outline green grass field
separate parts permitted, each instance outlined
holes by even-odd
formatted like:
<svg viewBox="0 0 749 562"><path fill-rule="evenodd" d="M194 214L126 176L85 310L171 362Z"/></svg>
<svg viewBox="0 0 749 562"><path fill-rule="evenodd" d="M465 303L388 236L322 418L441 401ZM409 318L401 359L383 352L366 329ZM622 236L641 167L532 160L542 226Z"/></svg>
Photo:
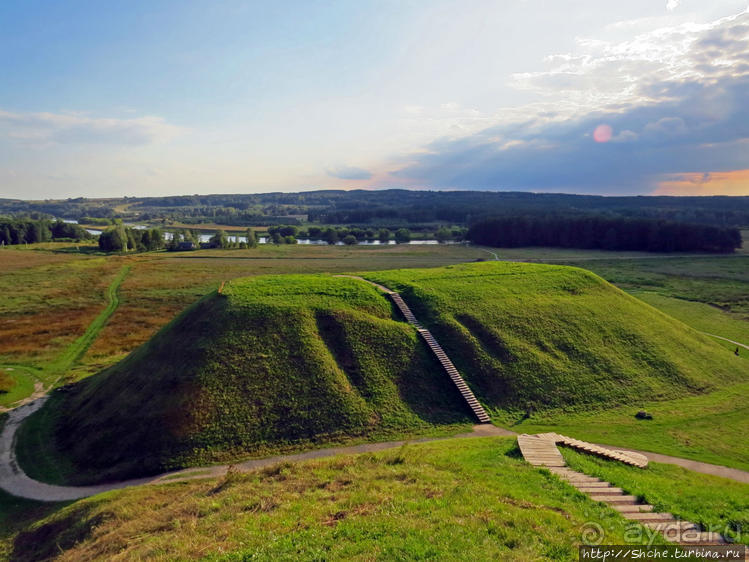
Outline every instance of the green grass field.
<svg viewBox="0 0 749 562"><path fill-rule="evenodd" d="M216 494L217 482L199 482L117 492L64 506L22 501L0 493L0 558L33 559L60 546L62 559L110 558L120 550L125 558L354 558L433 557L452 558L575 559L581 516L619 526L617 515L574 494L572 507L567 494L515 460L508 444L472 450L466 444L485 440L460 440L408 448L418 454L381 454L380 466L404 468L392 493L378 465L315 462L281 469L276 478L235 476ZM495 390L495 374L530 389L511 404L500 402L493 412L497 421L517 431L558 431L575 437L749 469L746 367L736 367L731 346L696 336L678 322L643 313L637 302L609 288L604 291L589 279L508 274L494 284L476 277L462 290L454 288L454 267L448 274L384 272L440 340L472 384ZM228 279L266 274L367 271L444 266L494 257L480 248L457 246L330 247L268 246L254 250L103 256L62 243L0 249L0 365L17 381L10 393L0 393L0 406L30 395L36 380L51 384L49 365L67 355L108 305L107 291L126 265L130 268L118 289L119 307L91 336L66 373L69 379L87 377L125 357L197 299ZM292 439L260 431L254 417L272 398L256 385L240 386L259 401L238 402L227 395L245 375L236 368L223 383L188 385L178 369L167 381L197 417L169 414L167 427L178 434L211 418L205 430L189 434L195 450L165 458L169 464L197 463L247 455L398 436L446 434L466 427L424 406L431 398L423 390L402 394L403 374L432 372L432 361L387 302L362 287L345 294L317 286L314 299L270 278L249 301L241 281L228 288L240 309L277 312L245 339L224 332L222 343L231 353L212 357L205 373L226 372L225 364L248 365L277 384L304 360L304 354L278 354L276 349L302 345L311 348L306 360L328 366L330 389L342 382L346 391L333 401L347 429L298 436L316 414L295 422ZM749 256L673 256L533 248L495 251L504 259L571 264L587 268L694 329L745 342L749 315ZM640 474L572 455L569 462L594 471L694 521L746 521L745 488L735 489L705 477L657 465ZM76 435L94 435L112 461L124 468L128 459L106 445L108 437L138 448L144 408L159 407L160 377L158 370L139 369L145 400L131 394L134 383L123 374L95 406L107 415L105 424L84 425ZM62 410L46 409L24 429L29 438L19 452L44 480L63 481L80 468L44 438ZM195 339L189 324L177 338L181 345L171 353L155 340L142 349L159 353L162 365L193 358ZM346 471L357 488L342 488L325 497L302 495L308 481L333 482ZM458 481L465 490L438 505L414 486L424 479L443 491ZM372 337L395 344L400 352L384 358L363 343ZM126 418L134 424L136 435L116 436L111 421ZM298 328L287 326L290 310L308 310ZM303 386L300 401L331 397ZM654 415L653 421L636 421L632 414L642 407ZM149 366L139 351L123 365ZM253 341L253 354L241 354L233 348ZM408 363L407 371L383 367L394 360ZM679 485L689 486L688 501L679 502ZM227 428L238 436L234 442L220 437ZM677 376L684 376L691 386L685 394ZM356 511L362 497L375 507ZM436 465L445 478L428 480ZM529 419L522 419L528 403L536 407ZM91 390L107 377L91 377ZM535 296L523 303L525 286ZM632 388L637 399L622 404ZM592 383L595 391L589 398L584 383ZM453 540L467 528L466 542ZM619 529L607 537L621 543ZM217 398L206 400L198 386ZM277 494L278 505L263 502Z"/></svg>
<svg viewBox="0 0 749 562"><path fill-rule="evenodd" d="M303 272L345 271L350 268L428 267L473 260L485 255L480 250L463 246L321 247L284 246L264 246L251 250L209 250L178 254L161 252L123 256L98 254L91 245L72 245L68 243L45 243L0 249L0 295L0 368L14 366L17 378L22 379L11 398L0 396L0 405L8 405L31 394L35 382L40 381L47 387L55 383L80 379L109 367L146 341L180 312L225 280L252 275ZM110 302L107 294L124 267L130 268L116 293L120 304L101 330L89 331ZM51 369L52 364L60 361L82 341L86 343L83 355L75 359L60 378L60 369Z"/></svg>
<svg viewBox="0 0 749 562"><path fill-rule="evenodd" d="M34 389L34 376L29 372L21 368L5 367L3 371L3 381L10 381L10 383L5 383L4 390L0 392L0 406L8 406L30 395Z"/></svg>
<svg viewBox="0 0 749 562"><path fill-rule="evenodd" d="M749 485L718 477L696 473L674 465L651 463L645 470L563 448L562 453L571 468L603 479L654 506L656 512L672 513L678 518L700 524L703 529L718 532L738 543L749 544Z"/></svg>
<svg viewBox="0 0 749 562"><path fill-rule="evenodd" d="M103 494L66 506L14 536L9 545L15 560L39 560L54 554L61 560L121 559L296 560L403 560L426 559L455 560L577 560L577 548L584 530L591 522L602 525L607 543L622 544L630 524L607 506L596 503L544 471L531 467L518 457L514 439L471 438L412 445L384 452L281 465L246 474L238 474L221 479L142 487Z"/></svg>
<svg viewBox="0 0 749 562"><path fill-rule="evenodd" d="M435 428L472 422L470 412L415 331L398 317L389 301L368 283L325 275L255 276L227 283L221 295L211 293L124 361L56 396L20 428L18 446L19 462L31 476L47 481L82 483L137 476L182 467L350 439L380 439L408 432L433 432ZM482 400L500 419L516 416L531 404L538 411L595 410L656 399L665 400L701 393L749 378L749 362L737 363L716 343L618 290L592 274L576 268L494 262L441 268L370 272L365 275L399 289L422 321L431 328Z"/></svg>
<svg viewBox="0 0 749 562"><path fill-rule="evenodd" d="M740 319L749 320L749 255L731 256L707 256L689 258L673 256L660 258L640 259L592 260L569 262L594 272L626 291L644 291L670 297L709 304L731 313Z"/></svg>

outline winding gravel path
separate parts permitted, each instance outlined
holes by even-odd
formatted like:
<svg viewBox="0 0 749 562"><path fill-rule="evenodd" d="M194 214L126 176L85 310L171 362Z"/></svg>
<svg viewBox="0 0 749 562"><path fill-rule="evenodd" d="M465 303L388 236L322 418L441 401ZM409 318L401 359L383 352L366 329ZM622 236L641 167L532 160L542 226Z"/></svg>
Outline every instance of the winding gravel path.
<svg viewBox="0 0 749 562"><path fill-rule="evenodd" d="M230 465L218 465L203 467L193 467L150 477L113 482L90 486L63 486L47 484L31 479L22 471L17 462L14 449L14 443L17 430L23 420L44 405L48 395L33 402L17 408L10 412L0 437L0 488L15 496L41 501L67 501L83 498L107 491L146 484L166 483L197 478L219 477L225 474L230 466L242 471L247 471L282 462L294 462L345 454L353 454L378 451L399 447L407 443L419 443L454 438L492 436L515 436L514 432L486 424L475 425L472 432L446 437L426 438L375 443L312 450L296 454L278 455L260 459L255 459Z"/></svg>
<svg viewBox="0 0 749 562"><path fill-rule="evenodd" d="M49 397L45 397L15 409L11 412L0 436L0 488L13 495L39 501L71 501L107 491L146 484L160 484L202 478L222 477L231 466L241 471L249 471L282 462L295 462L347 454L375 452L399 447L407 443L421 443L456 438L499 436L517 436L515 432L487 424L476 424L471 432L445 437L403 440L318 449L295 454L278 455L260 459L255 459L230 465L217 465L202 467L193 467L144 478L112 482L90 486L60 486L43 483L29 478L19 467L15 457L14 446L16 432L21 422L44 404ZM698 472L727 478L749 484L749 472L687 459L617 447L617 449L636 452L646 456L651 461L673 464Z"/></svg>

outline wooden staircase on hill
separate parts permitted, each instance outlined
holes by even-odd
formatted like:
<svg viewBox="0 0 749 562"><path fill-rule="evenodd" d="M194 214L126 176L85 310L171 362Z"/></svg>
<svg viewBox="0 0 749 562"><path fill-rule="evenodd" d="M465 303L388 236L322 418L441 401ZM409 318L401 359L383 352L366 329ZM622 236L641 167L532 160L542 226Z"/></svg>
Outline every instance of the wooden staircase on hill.
<svg viewBox="0 0 749 562"><path fill-rule="evenodd" d="M668 541L684 545L719 545L727 542L723 536L716 532L703 532L698 524L676 519L671 513L656 513L652 505L641 503L636 496L625 494L623 490L601 479L589 476L568 468L557 446L558 442L589 453L617 460L641 468L647 467L647 459L642 455L626 451L617 451L553 433L535 435L520 434L517 439L519 447L526 461L535 466L544 467L596 501L604 502L617 511L626 519L657 531L663 535Z"/></svg>
<svg viewBox="0 0 749 562"><path fill-rule="evenodd" d="M336 277L344 277L356 279L368 283L387 295L395 304L408 323L415 327L418 332L433 352L448 375L457 388L480 423L490 423L490 418L452 362L429 330L422 326L403 299L400 294L384 286L358 276L348 275L336 275Z"/></svg>
<svg viewBox="0 0 749 562"><path fill-rule="evenodd" d="M477 418L482 423L490 423L490 418L452 362L429 330L423 327L418 321L408 306L399 294L393 291L386 291L390 298L394 302L409 324L414 326L430 348Z"/></svg>

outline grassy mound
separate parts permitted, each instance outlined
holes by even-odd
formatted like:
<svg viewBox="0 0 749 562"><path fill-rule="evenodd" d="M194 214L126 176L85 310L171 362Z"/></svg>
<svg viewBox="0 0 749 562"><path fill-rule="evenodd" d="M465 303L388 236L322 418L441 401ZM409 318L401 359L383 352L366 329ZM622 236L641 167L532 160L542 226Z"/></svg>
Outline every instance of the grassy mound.
<svg viewBox="0 0 749 562"><path fill-rule="evenodd" d="M322 441L414 431L426 432L436 424L470 423L470 413L411 328L394 318L390 303L370 285L350 279L314 275L251 278L230 283L221 295L214 293L198 302L121 363L56 395L21 427L19 459L30 475L53 482L90 482L155 473L178 467L226 459L249 453L262 454Z"/></svg>
<svg viewBox="0 0 749 562"><path fill-rule="evenodd" d="M255 277L230 283L222 296L214 293L201 300L124 361L58 395L20 428L18 459L31 476L55 482L90 482L138 475L250 454L263 454L311 443L429 430L440 424L471 422L470 413L430 352L382 295L362 281L321 275ZM612 286L591 273L576 268L512 263L481 263L433 269L378 272L364 275L400 291L423 323L430 327L484 404L507 420L528 408L598 408L680 397L713 389L719 384L749 379L749 362L738 360L714 342Z"/></svg>
<svg viewBox="0 0 749 562"><path fill-rule="evenodd" d="M421 322L428 326L482 401L500 415L507 410L583 407L623 404L637 405L645 400L664 400L712 390L723 384L749 380L749 367L705 336L619 290L592 273L577 268L504 262L490 262L425 269L374 272L366 276L400 292Z"/></svg>

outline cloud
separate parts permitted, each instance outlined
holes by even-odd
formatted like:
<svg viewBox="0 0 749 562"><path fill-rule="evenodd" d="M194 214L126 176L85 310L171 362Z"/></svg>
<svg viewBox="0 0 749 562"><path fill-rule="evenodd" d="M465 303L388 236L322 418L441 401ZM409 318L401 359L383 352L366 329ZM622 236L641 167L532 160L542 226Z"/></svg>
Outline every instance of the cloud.
<svg viewBox="0 0 749 562"><path fill-rule="evenodd" d="M746 195L749 182L749 169L715 173L700 173L676 174L666 177L660 182L654 194L659 195Z"/></svg>
<svg viewBox="0 0 749 562"><path fill-rule="evenodd" d="M410 155L407 165L391 173L396 180L439 187L466 188L492 188L621 193L646 193L658 187L664 174L716 172L746 168L749 145L749 12L703 24L688 23L647 32L623 43L581 38L577 52L550 56L550 70L514 76L515 86L538 95L541 101L505 114L511 116L468 136L438 138L421 152ZM594 132L603 126L612 133L607 142L595 142Z"/></svg>
<svg viewBox="0 0 749 562"><path fill-rule="evenodd" d="M107 118L97 118L75 113L17 113L0 110L0 135L20 143L44 146L54 144L62 145L71 144L100 144L134 146L168 140L182 132L181 128L167 123L162 117L148 116L127 119Z"/></svg>
<svg viewBox="0 0 749 562"><path fill-rule="evenodd" d="M357 167L343 166L332 169L327 169L326 172L329 176L340 179L347 180L368 180L374 176L370 171Z"/></svg>
<svg viewBox="0 0 749 562"><path fill-rule="evenodd" d="M667 0L666 3L666 7L668 11L674 11L680 4L680 0Z"/></svg>

